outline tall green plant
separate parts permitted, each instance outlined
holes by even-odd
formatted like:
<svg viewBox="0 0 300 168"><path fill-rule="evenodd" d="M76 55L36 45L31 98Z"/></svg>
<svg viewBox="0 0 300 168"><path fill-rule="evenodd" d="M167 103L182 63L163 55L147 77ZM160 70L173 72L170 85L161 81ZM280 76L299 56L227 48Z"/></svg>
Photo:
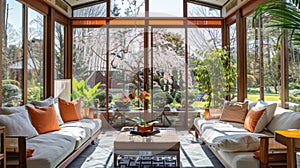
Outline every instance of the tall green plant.
<svg viewBox="0 0 300 168"><path fill-rule="evenodd" d="M86 81L82 80L79 81L75 78L73 78L72 81L72 88L73 88L71 96L73 100L74 99L81 98L84 106L86 107L90 107L93 106L94 100L95 97L99 95L100 95L103 90L101 88L100 90L98 89L101 84L101 82L97 83L94 87L90 88L87 83Z"/></svg>
<svg viewBox="0 0 300 168"><path fill-rule="evenodd" d="M292 37L293 42L299 45L300 43L300 0L269 0L259 5L255 10L253 20L254 23L258 20L261 15L268 16L270 19L267 26L272 27L278 28L282 30L291 31ZM282 37L283 33L282 35L279 37Z"/></svg>
<svg viewBox="0 0 300 168"><path fill-rule="evenodd" d="M195 76L194 77L197 82L197 86L200 91L208 95L206 98L207 102L206 107L214 106L214 107L222 105L224 99L229 96L229 89L234 86L234 82L237 77L236 65L232 63L231 59L230 59L228 50L225 48L217 48L212 51L204 51L197 53L203 57L200 59L194 59L194 63L195 67L193 70Z"/></svg>

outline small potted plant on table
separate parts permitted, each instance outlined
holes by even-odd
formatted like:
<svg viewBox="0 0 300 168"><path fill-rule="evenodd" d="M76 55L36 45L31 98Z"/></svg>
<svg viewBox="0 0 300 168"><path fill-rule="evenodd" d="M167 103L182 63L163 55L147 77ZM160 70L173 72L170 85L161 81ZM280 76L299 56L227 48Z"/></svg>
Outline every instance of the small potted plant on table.
<svg viewBox="0 0 300 168"><path fill-rule="evenodd" d="M157 121L153 121L147 122L143 119L139 117L136 117L131 120L135 121L138 125L137 126L137 131L140 132L149 132L153 131L154 125L155 124L159 122Z"/></svg>

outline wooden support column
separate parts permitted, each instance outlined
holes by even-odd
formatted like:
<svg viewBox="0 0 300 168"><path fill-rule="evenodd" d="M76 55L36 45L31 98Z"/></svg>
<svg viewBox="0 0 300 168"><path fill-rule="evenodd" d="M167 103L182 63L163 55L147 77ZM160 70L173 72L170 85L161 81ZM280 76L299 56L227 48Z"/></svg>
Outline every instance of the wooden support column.
<svg viewBox="0 0 300 168"><path fill-rule="evenodd" d="M3 13L6 13L2 10L5 10L4 2L2 1L0 1L0 24L3 26L0 26L0 38L3 42L2 38L4 25L4 21L5 21ZM2 68L0 68L0 94L2 95L2 75L3 71L2 73ZM2 49L2 41L0 44L0 55L1 57L0 62L1 67L2 65L2 56L3 58ZM0 106L2 106L2 97L1 95L0 98Z"/></svg>
<svg viewBox="0 0 300 168"><path fill-rule="evenodd" d="M28 6L24 4L23 7L24 14L23 12L24 19L23 36L23 70L24 71L22 71L24 79L23 82L23 103L26 104L27 104L28 101L27 101L28 79L28 60Z"/></svg>
<svg viewBox="0 0 300 168"><path fill-rule="evenodd" d="M285 103L289 101L288 83L288 43L288 34L286 33L284 33L284 36L281 43L280 53L281 59L281 79L280 86L281 84L280 90L281 106L284 108L289 108L287 104Z"/></svg>
<svg viewBox="0 0 300 168"><path fill-rule="evenodd" d="M47 48L46 56L45 69L45 97L54 96L54 32L54 16L55 10L52 8L50 8L49 13L47 17L47 40L46 44Z"/></svg>
<svg viewBox="0 0 300 168"><path fill-rule="evenodd" d="M244 100L247 96L247 75L246 48L246 25L245 18L243 18L241 10L238 10L236 13L236 21L237 41L237 69L238 73L237 84L238 92L237 90L238 97L238 101L244 101Z"/></svg>
<svg viewBox="0 0 300 168"><path fill-rule="evenodd" d="M65 59L65 78L68 79L72 79L72 54L73 38L73 33L71 24L71 20L68 20L68 22L66 30L67 30L66 33L66 41L64 42L68 43L66 45L67 50L66 48Z"/></svg>

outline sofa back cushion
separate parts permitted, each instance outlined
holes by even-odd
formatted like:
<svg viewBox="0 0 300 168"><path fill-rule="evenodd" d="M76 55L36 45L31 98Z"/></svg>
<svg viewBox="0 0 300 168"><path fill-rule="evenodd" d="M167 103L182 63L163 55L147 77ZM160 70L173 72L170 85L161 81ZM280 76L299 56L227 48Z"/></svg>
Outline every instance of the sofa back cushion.
<svg viewBox="0 0 300 168"><path fill-rule="evenodd" d="M14 135L21 136L25 136L28 138L30 138L38 135L38 133L31 123L29 119L28 112L26 111L22 112L14 113L13 114L7 115L0 115L0 126L5 126L7 135Z"/></svg>
<svg viewBox="0 0 300 168"><path fill-rule="evenodd" d="M57 119L56 116L56 115L53 103L52 105L51 105L47 107L35 108L30 106L26 106L28 110L31 120L32 125L35 127L39 134L60 130L59 124Z"/></svg>
<svg viewBox="0 0 300 168"><path fill-rule="evenodd" d="M276 130L295 129L300 129L300 112L284 112L284 113L274 116L270 123L269 123L267 127L269 131L271 131L273 134L275 131Z"/></svg>
<svg viewBox="0 0 300 168"><path fill-rule="evenodd" d="M252 107L250 110L250 112L249 110L245 119L244 126L245 129L251 132L254 132L256 128L258 122L265 111L266 110L265 108L260 110L255 109L257 108Z"/></svg>
<svg viewBox="0 0 300 168"><path fill-rule="evenodd" d="M39 101L33 100L29 103L32 104L36 107L42 107L51 106L49 105L54 104L54 98L50 96L49 98L42 100Z"/></svg>
<svg viewBox="0 0 300 168"><path fill-rule="evenodd" d="M64 122L75 121L79 120L83 118L81 114L81 99L77 99L70 102L64 99L60 98L58 98L58 101L60 113L62 118Z"/></svg>
<svg viewBox="0 0 300 168"><path fill-rule="evenodd" d="M221 121L236 122L240 123L244 123L245 118L248 111L248 102L235 102L225 101L224 104L222 114L220 118Z"/></svg>
<svg viewBox="0 0 300 168"><path fill-rule="evenodd" d="M5 114L3 115L7 115L20 112L26 112L27 114L26 107L24 105L22 106L8 107L0 107L0 115Z"/></svg>

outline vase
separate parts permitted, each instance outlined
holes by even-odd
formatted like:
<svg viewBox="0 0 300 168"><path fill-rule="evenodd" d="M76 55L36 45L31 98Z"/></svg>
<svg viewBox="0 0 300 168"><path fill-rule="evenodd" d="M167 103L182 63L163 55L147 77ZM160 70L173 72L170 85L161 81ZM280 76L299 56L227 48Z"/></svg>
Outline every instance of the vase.
<svg viewBox="0 0 300 168"><path fill-rule="evenodd" d="M150 125L138 125L137 127L137 131L142 132L149 132L153 131L153 129L154 125L152 124Z"/></svg>

